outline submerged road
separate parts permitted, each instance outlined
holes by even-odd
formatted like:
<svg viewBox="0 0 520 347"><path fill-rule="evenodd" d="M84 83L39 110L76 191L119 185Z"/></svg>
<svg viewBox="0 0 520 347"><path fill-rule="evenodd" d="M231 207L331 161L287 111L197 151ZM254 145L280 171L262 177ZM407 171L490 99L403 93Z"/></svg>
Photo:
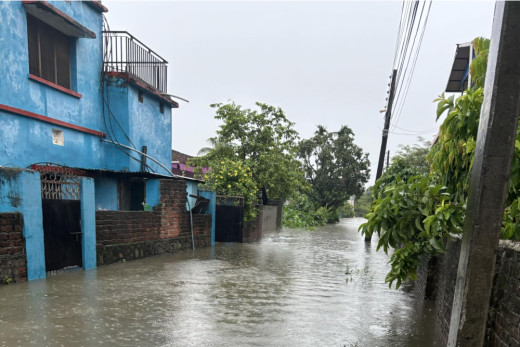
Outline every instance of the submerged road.
<svg viewBox="0 0 520 347"><path fill-rule="evenodd" d="M343 219L340 224L319 228L313 231L289 230L265 236L261 244L221 244L216 247L100 267L96 270L58 275L47 279L0 287L0 346L311 346L432 346L434 310L430 303L421 300L411 287L399 290L389 289L384 280L388 267L388 256L375 250L377 240L367 245L356 230L362 219Z"/></svg>

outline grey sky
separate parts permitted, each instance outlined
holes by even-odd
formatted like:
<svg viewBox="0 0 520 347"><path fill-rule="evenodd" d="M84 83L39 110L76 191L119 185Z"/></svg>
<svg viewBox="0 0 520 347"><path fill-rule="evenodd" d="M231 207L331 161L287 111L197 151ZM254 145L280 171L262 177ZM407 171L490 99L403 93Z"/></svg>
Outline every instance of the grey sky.
<svg viewBox="0 0 520 347"><path fill-rule="evenodd" d="M173 117L173 148L192 155L207 144L205 140L214 135L219 123L214 118L210 103L232 101L251 108L258 101L281 107L303 138L311 136L317 123L334 132L344 123L353 129L357 144L370 154L372 181L376 171L384 116L378 111L384 107L388 80L391 71L402 3L398 1L376 2L141 2L104 1L109 10L107 16L111 30L127 30L169 61L169 93L187 98L189 103L181 102ZM494 2L434 2L432 6L428 24L406 104L396 126L409 130L431 130L421 136L430 139L434 134L436 105L431 101L445 89L457 43L470 41L477 36L490 37ZM408 131L395 128L389 136L388 149L395 154L399 145L416 143L416 135L397 135Z"/></svg>

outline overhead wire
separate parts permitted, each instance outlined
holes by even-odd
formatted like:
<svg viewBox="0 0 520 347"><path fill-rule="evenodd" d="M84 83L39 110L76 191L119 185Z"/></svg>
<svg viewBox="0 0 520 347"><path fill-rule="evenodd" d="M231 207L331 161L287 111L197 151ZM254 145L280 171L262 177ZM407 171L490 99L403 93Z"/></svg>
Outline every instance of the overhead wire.
<svg viewBox="0 0 520 347"><path fill-rule="evenodd" d="M417 133L404 133L389 131L389 133L396 135L414 136L415 136L419 137L417 136L432 134L438 131L438 129L435 129L427 132Z"/></svg>
<svg viewBox="0 0 520 347"><path fill-rule="evenodd" d="M397 75L396 86L397 90L395 94L396 96L394 102L400 97L404 79L406 75L407 68L410 61L411 53L413 49L413 43L409 50L408 48L411 40L414 28L416 28L416 32L417 32L419 25L415 25L416 18L418 9L419 2L418 0L414 2L412 14L410 15L409 22L406 39L406 42L402 45L401 50L400 61L397 67Z"/></svg>
<svg viewBox="0 0 520 347"><path fill-rule="evenodd" d="M403 20L403 16L405 9L405 2L403 1L401 9L401 15L398 32L396 40L396 44L394 54L394 59L392 65L395 66L395 63L397 59L398 53L398 51L402 37L402 30L403 32L402 26Z"/></svg>
<svg viewBox="0 0 520 347"><path fill-rule="evenodd" d="M413 130L402 128L397 126L393 123L390 124L394 126L393 130L394 129L398 129L402 131L405 131L411 133L425 133L433 131L437 131L438 129L438 127L431 128L429 129L417 130Z"/></svg>
<svg viewBox="0 0 520 347"><path fill-rule="evenodd" d="M430 12L432 3L432 1L430 0L429 3L422 26L421 25L421 19L419 20L418 27L414 40L420 27L421 32L418 43L415 50L415 54L412 62L411 69L405 84L404 88L403 97L399 99L400 95L398 95L396 106L395 119L392 130L394 130L399 121L401 115L405 104L406 98L408 94L417 62L425 33ZM421 11L421 16L426 4L425 2ZM413 44L412 47L413 50Z"/></svg>
<svg viewBox="0 0 520 347"><path fill-rule="evenodd" d="M397 66L393 66L397 68L397 81L396 85L399 85L402 80L403 72L403 68L404 64L407 59L406 58L408 54L408 49L413 29L415 26L415 18L416 18L419 1L417 0L413 3L413 9L409 9L408 16L407 24L404 29L406 32L406 36L405 40L401 44L401 48L399 58L400 62Z"/></svg>

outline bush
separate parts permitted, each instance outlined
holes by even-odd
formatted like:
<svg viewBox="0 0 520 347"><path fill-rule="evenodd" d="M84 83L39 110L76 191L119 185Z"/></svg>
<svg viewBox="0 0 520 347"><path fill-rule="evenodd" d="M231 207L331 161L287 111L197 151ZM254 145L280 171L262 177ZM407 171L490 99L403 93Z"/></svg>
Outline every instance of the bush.
<svg viewBox="0 0 520 347"><path fill-rule="evenodd" d="M316 209L306 194L298 193L293 196L293 198L284 206L283 217L283 226L290 228L307 228L312 229L317 226L325 225L330 218L330 213L329 209L324 207Z"/></svg>

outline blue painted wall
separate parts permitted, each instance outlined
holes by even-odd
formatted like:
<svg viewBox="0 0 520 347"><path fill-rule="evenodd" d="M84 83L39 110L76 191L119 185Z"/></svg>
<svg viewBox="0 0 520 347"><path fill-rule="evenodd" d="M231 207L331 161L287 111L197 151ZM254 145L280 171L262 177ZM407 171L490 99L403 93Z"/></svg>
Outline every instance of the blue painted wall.
<svg viewBox="0 0 520 347"><path fill-rule="evenodd" d="M81 221L82 241L82 259L83 269L86 270L91 269L96 267L96 238L95 207L95 189L94 180L91 178L81 177Z"/></svg>
<svg viewBox="0 0 520 347"><path fill-rule="evenodd" d="M211 246L215 246L215 233L216 211L216 192L214 191L205 191L201 190L202 191L199 191L200 196L201 196L210 200L207 213L212 215L211 234Z"/></svg>
<svg viewBox="0 0 520 347"><path fill-rule="evenodd" d="M144 92L143 95L144 99L142 104L138 100L138 89L129 85L128 92L130 127L130 137L139 151L143 146L147 146L147 154L149 155L171 170L171 157L172 121L171 108L165 104L163 108L163 113L160 113L159 106L159 99L151 94ZM147 164L156 172L165 175L168 173L157 164L150 160L147 160ZM140 163L132 161L129 171L138 171L140 168Z"/></svg>
<svg viewBox="0 0 520 347"><path fill-rule="evenodd" d="M71 70L74 90L83 95L80 99L29 79L26 12L21 2L0 2L0 75L2 79L0 86L0 103L109 134L112 139L126 145L134 145L139 151L145 144L148 148L148 153L169 168L171 164L171 109L165 104L163 113L159 113L159 98L144 91L144 103L139 103L137 99L137 87L117 79L104 86L105 98L109 105L109 109L104 101L100 82L103 64L102 49L102 15L86 3L78 1L67 2L50 0L50 3L96 34L96 39L84 38L72 39L72 49ZM24 167L39 162L52 162L72 167L121 171L140 171L140 163L132 159L115 145L101 141L97 136L53 125L22 116L0 111L0 137L9 145L0 147L0 165ZM64 146L54 145L52 139L52 128L64 131ZM151 169L159 173L167 173L158 165L148 160ZM134 157L140 160L139 154L131 153ZM129 135L131 142L126 138L125 133ZM121 130L115 120L121 124ZM111 118L109 110L114 114Z"/></svg>
<svg viewBox="0 0 520 347"><path fill-rule="evenodd" d="M138 95L139 89L123 80L116 78L109 78L105 84L105 97L108 102L108 107L105 103L105 115L109 129L107 139L129 146L141 151L143 146L147 146L147 154L155 159L167 168L171 168L172 113L168 105L164 105L162 114L159 109L160 99L148 92L143 91L143 102L138 102ZM140 155L132 151L128 151L136 160L124 155L116 146L105 144L104 162L116 162L127 171L140 171ZM167 171L159 165L147 158L148 171L166 175Z"/></svg>
<svg viewBox="0 0 520 347"><path fill-rule="evenodd" d="M21 2L0 2L0 62L0 76L3 76L0 85L0 103L96 130L102 131L101 114L102 99L99 90L102 65L102 43L101 39L102 21L101 14L83 2L73 2L51 1L50 3L95 33L98 38L94 39L85 38L74 39L72 44L77 56L81 57L71 69L75 79L75 91L84 96L80 99L29 79L26 12ZM36 162L49 161L76 167L99 167L100 151L100 142L97 137L11 114L0 112L0 137L9 145L0 147L0 165L7 164L24 167ZM64 130L65 146L52 145L52 127Z"/></svg>
<svg viewBox="0 0 520 347"><path fill-rule="evenodd" d="M146 203L152 207L159 205L160 201L160 180L156 179L150 179L146 181Z"/></svg>
<svg viewBox="0 0 520 347"><path fill-rule="evenodd" d="M118 181L116 178L106 177L97 177L94 182L95 184L95 210L118 210Z"/></svg>
<svg viewBox="0 0 520 347"><path fill-rule="evenodd" d="M118 179L110 177L95 177L95 210L119 210L118 201ZM146 189L146 195L145 197L146 203L152 207L159 205L160 201L160 179L148 179L145 181Z"/></svg>
<svg viewBox="0 0 520 347"><path fill-rule="evenodd" d="M193 207L196 201L196 198L191 197L188 195L195 195L196 197L198 190L198 182L187 180L186 181L186 189L188 196L188 201L186 204L186 209L189 210L189 206ZM189 201L189 205L188 207L188 203Z"/></svg>
<svg viewBox="0 0 520 347"><path fill-rule="evenodd" d="M114 140L141 150L142 146L147 146L149 154L167 168L171 168L171 136L172 132L171 109L166 104L162 114L159 109L159 98L145 91L143 103L138 102L138 88L117 78L101 85L103 63L102 30L102 14L82 1L48 1L54 6L96 34L96 39L85 38L71 39L71 68L72 90L83 95L80 99L29 79L29 69L27 35L27 15L21 1L0 2L0 104L17 108L108 134L107 140ZM140 171L140 156L103 141L97 136L58 126L0 110L0 171L4 172L0 178L0 212L17 211L24 213L28 276L29 280L45 277L45 268L40 183L39 173L21 170L12 178L2 166L19 167L24 168L34 163L49 162L77 168L122 171ZM96 267L92 255L95 250L95 209L118 210L117 179L95 179L84 178L82 182L82 226L84 230L83 261L85 268ZM147 184L147 201L152 207L159 203L159 183L151 179ZM64 131L64 146L52 144L52 128ZM163 174L167 173L159 165L148 160L151 170ZM131 159L128 152L137 160Z"/></svg>
<svg viewBox="0 0 520 347"><path fill-rule="evenodd" d="M23 234L26 242L27 270L28 280L41 278L45 278L45 259L42 216L42 208L40 178L40 174L37 172L15 168L0 168L0 212L19 212L23 214L24 222Z"/></svg>

